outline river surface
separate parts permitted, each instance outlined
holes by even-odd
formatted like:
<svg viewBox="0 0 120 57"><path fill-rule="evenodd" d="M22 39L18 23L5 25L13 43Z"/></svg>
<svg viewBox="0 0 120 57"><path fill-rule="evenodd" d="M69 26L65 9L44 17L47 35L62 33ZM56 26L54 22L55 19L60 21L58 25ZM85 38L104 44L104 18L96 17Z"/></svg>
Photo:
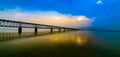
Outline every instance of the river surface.
<svg viewBox="0 0 120 57"><path fill-rule="evenodd" d="M47 35L43 36L39 36L26 38L17 39L6 41L4 41L0 42L0 57L120 57L120 32L108 32L92 31L73 31L69 32L66 32L54 34Z"/></svg>

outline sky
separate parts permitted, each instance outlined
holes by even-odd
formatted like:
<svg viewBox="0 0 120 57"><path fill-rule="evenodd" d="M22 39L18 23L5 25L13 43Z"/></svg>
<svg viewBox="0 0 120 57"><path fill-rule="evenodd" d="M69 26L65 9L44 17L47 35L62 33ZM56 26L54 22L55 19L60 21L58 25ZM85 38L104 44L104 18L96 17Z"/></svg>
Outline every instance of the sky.
<svg viewBox="0 0 120 57"><path fill-rule="evenodd" d="M120 25L120 15L119 17L120 11L120 0L0 0L0 18L16 20L31 22L43 24L48 24L52 25L63 26L79 28L83 27L87 28L98 29L110 29L119 30L120 28L119 23Z"/></svg>

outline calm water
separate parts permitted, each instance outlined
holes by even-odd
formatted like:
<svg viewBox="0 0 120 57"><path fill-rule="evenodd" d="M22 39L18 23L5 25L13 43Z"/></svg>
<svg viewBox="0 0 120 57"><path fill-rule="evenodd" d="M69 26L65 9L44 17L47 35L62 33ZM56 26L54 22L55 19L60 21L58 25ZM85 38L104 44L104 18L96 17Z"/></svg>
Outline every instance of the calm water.
<svg viewBox="0 0 120 57"><path fill-rule="evenodd" d="M101 32L93 31L95 32L91 31L71 31L73 32L69 32L54 34L42 36L40 36L28 38L17 39L8 41L0 42L0 57L120 57L120 32Z"/></svg>

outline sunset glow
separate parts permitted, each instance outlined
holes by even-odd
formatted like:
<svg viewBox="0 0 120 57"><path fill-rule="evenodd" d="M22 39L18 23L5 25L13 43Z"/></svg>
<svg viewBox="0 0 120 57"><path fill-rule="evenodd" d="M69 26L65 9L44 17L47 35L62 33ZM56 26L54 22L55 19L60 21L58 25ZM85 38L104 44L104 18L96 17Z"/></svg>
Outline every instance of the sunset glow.
<svg viewBox="0 0 120 57"><path fill-rule="evenodd" d="M79 22L80 21L85 21L89 20L89 19L83 16L77 18Z"/></svg>
<svg viewBox="0 0 120 57"><path fill-rule="evenodd" d="M39 11L37 12L23 12L18 10L20 9L12 9L5 11L1 11L0 13L0 17L3 18L7 19L8 18L12 20L23 21L24 19L24 22L29 22L41 24L45 24L59 26L74 27L88 27L91 23L92 20L88 18L85 16L75 16L64 14L60 14L62 13L52 11L46 12ZM12 16L11 14L12 12ZM17 17L14 17L15 16Z"/></svg>
<svg viewBox="0 0 120 57"><path fill-rule="evenodd" d="M61 19L58 17L53 17L56 19Z"/></svg>

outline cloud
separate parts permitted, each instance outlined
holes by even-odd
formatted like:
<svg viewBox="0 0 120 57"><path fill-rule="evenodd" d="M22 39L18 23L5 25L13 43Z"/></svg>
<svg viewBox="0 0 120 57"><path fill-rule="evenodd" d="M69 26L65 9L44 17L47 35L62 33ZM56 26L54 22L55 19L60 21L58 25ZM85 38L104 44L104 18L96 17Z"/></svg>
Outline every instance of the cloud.
<svg viewBox="0 0 120 57"><path fill-rule="evenodd" d="M68 14L62 14L58 12L54 11L38 11L30 12L22 10L23 9L15 8L17 9L12 9L1 11L0 12L0 18L3 19L7 19L19 21L29 22L41 24L53 25L58 26L69 27L73 27L77 28L80 27L78 28L83 27L89 27L93 21L93 19L90 19L85 16L75 16Z"/></svg>

